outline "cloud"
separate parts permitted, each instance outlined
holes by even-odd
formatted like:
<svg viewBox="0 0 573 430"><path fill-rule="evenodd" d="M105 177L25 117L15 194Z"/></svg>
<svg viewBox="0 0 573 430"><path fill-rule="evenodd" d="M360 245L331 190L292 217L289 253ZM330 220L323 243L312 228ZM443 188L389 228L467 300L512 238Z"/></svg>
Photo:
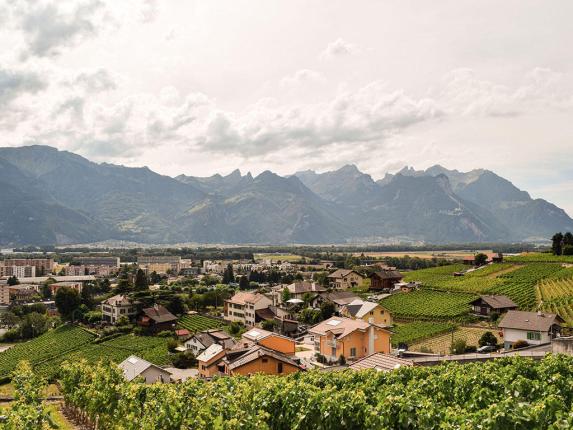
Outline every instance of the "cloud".
<svg viewBox="0 0 573 430"><path fill-rule="evenodd" d="M323 76L318 72L308 69L303 69L296 71L293 75L286 76L280 80L279 84L281 87L285 87L289 88L296 87L308 83L316 83L323 82L324 80Z"/></svg>
<svg viewBox="0 0 573 430"><path fill-rule="evenodd" d="M50 2L24 2L16 13L20 19L20 27L24 35L26 43L25 57L29 56L48 57L58 55L64 47L74 46L91 37L96 35L103 19L105 10L103 1L97 0L83 0L72 2L59 0Z"/></svg>
<svg viewBox="0 0 573 430"><path fill-rule="evenodd" d="M338 39L328 44L326 48L319 54L319 59L326 60L338 57L353 55L357 53L358 49L355 45L350 43L346 41L341 38Z"/></svg>
<svg viewBox="0 0 573 430"><path fill-rule="evenodd" d="M117 89L117 85L114 79L108 71L104 69L99 69L94 71L87 71L79 73L72 82L72 85L82 87L86 92L95 93Z"/></svg>
<svg viewBox="0 0 573 430"><path fill-rule="evenodd" d="M140 18L141 22L148 23L155 21L159 14L159 5L157 0L143 0L140 11Z"/></svg>
<svg viewBox="0 0 573 430"><path fill-rule="evenodd" d="M36 72L6 69L0 67L0 107L5 107L21 96L27 94L34 94L46 88L47 84Z"/></svg>

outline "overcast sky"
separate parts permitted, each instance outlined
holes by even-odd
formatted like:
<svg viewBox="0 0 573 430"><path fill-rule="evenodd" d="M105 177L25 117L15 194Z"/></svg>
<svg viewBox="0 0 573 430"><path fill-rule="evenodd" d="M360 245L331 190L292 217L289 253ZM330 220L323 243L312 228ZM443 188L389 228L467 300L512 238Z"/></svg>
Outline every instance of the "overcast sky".
<svg viewBox="0 0 573 430"><path fill-rule="evenodd" d="M177 0L23 0L0 0L0 146L44 144L76 152L90 159L134 166L146 165L162 174L205 176L239 169L255 174L267 169L283 174L310 168L320 171L331 170L351 162L377 179L406 165L422 169L437 163L454 169L490 168L536 196L545 198L573 212L573 1L419 1Z"/></svg>

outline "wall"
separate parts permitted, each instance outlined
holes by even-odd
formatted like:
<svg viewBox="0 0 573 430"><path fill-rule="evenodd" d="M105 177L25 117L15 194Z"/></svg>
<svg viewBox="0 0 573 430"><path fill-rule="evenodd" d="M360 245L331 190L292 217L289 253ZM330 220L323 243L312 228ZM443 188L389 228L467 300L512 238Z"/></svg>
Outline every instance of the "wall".
<svg viewBox="0 0 573 430"><path fill-rule="evenodd" d="M288 355L294 355L296 350L296 345L294 341L290 339L283 338L278 336L271 335L258 342L261 345L273 350L281 352Z"/></svg>
<svg viewBox="0 0 573 430"><path fill-rule="evenodd" d="M161 382L170 383L170 374L167 372L154 367L150 367L140 374L141 377L145 378L146 383L151 384L157 382Z"/></svg>
<svg viewBox="0 0 573 430"><path fill-rule="evenodd" d="M562 337L553 339L552 344L552 352L557 354L558 353L570 355L573 355L573 337Z"/></svg>
<svg viewBox="0 0 573 430"><path fill-rule="evenodd" d="M541 340L533 340L527 339L527 331L523 330L510 329L504 328L503 331L503 337L504 343L513 343L518 340L522 340L526 341L529 345L536 345L546 343L550 343L551 339L548 333L541 333Z"/></svg>
<svg viewBox="0 0 573 430"><path fill-rule="evenodd" d="M267 356L265 357L260 357L257 359L240 367L234 369L230 371L231 375L246 375L258 373L262 373L270 375L278 375L277 368L279 362L280 361L272 357ZM296 372L300 370L298 367L283 362L283 374L287 374ZM267 359L265 364L262 359Z"/></svg>

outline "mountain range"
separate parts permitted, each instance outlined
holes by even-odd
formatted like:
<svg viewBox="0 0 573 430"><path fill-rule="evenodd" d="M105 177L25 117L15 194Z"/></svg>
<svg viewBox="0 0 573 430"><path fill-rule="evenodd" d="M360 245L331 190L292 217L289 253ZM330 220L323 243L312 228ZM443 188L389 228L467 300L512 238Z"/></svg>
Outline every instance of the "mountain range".
<svg viewBox="0 0 573 430"><path fill-rule="evenodd" d="M285 177L266 171L254 177L236 170L227 176L198 177L181 175L174 178L157 174L146 167L132 168L104 163L98 164L72 153L45 146L29 146L16 148L0 148L0 245L13 245L86 243L107 240L125 240L143 243L179 243L183 242L241 244L299 244L421 242L429 243L496 242L546 239L556 231L573 230L573 220L560 208L542 199L534 199L507 180L488 170L474 170L466 173L434 166L424 171L407 168L376 181L353 165L347 165L335 171L319 173L309 170Z"/></svg>

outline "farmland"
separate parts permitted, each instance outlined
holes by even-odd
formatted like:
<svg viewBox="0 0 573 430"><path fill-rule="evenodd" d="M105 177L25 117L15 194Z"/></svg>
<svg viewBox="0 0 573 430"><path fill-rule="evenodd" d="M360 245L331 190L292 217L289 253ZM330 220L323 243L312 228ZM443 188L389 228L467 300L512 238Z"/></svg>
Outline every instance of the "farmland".
<svg viewBox="0 0 573 430"><path fill-rule="evenodd" d="M573 256L564 256L554 255L550 253L525 253L515 256L510 256L506 258L506 261L519 262L530 263L534 262L545 263L569 263L573 264Z"/></svg>
<svg viewBox="0 0 573 430"><path fill-rule="evenodd" d="M412 258L431 259L436 258L450 260L461 260L467 257L471 257L477 253L490 253L494 252L490 250L470 251L447 251L449 250L441 251L435 250L437 251L398 251L378 252L374 251L366 252L356 252L351 255L358 257L362 255L373 258L398 257L398 258L408 256Z"/></svg>
<svg viewBox="0 0 573 430"><path fill-rule="evenodd" d="M465 340L468 346L478 346L478 342L480 338L485 332L490 331L497 337L499 343L503 342L502 341L497 330L493 329L470 327L458 327L453 333L450 331L434 337L429 338L413 343L409 346L409 350L414 351L429 351L440 354L448 354L451 346L452 340L457 340L461 339Z"/></svg>
<svg viewBox="0 0 573 430"><path fill-rule="evenodd" d="M416 322L401 324L397 324L394 330L395 333L392 337L392 344L396 347L401 344L405 344L409 345L414 342L429 338L448 331L449 331L457 325L447 322L434 322L416 321Z"/></svg>
<svg viewBox="0 0 573 430"><path fill-rule="evenodd" d="M381 305L389 310L395 317L400 318L439 319L453 319L464 316L469 310L469 303L477 297L476 295L464 293L454 293L425 289L414 291L415 292L395 294L387 298L382 300Z"/></svg>
<svg viewBox="0 0 573 430"><path fill-rule="evenodd" d="M185 315L179 319L178 323L178 327L186 329L193 333L204 330L210 329L219 328L226 324L222 321L201 315Z"/></svg>
<svg viewBox="0 0 573 430"><path fill-rule="evenodd" d="M274 264L279 261L284 262L289 262L298 261L303 259L303 257L299 255L287 253L258 253L254 255L254 259L257 261L271 260Z"/></svg>

